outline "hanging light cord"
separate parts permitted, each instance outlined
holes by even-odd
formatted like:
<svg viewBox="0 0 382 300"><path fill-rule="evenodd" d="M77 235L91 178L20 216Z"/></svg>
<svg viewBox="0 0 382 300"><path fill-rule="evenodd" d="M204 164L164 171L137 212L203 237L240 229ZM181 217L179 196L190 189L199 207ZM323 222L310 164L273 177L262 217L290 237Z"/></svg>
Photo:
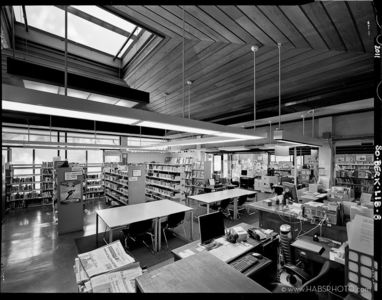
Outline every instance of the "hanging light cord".
<svg viewBox="0 0 382 300"><path fill-rule="evenodd" d="M254 133L256 130L256 83L255 68L256 64L255 63L255 54L258 49L258 47L256 46L252 46L251 48L251 52L252 50L254 55L253 54L254 59L253 60L254 78L254 90L253 88L254 96Z"/></svg>
<svg viewBox="0 0 382 300"><path fill-rule="evenodd" d="M314 137L314 108L312 111L312 137Z"/></svg>
<svg viewBox="0 0 382 300"><path fill-rule="evenodd" d="M305 130L304 119L305 117L303 113L302 117L303 121L302 127L303 125L303 137L305 134Z"/></svg>
<svg viewBox="0 0 382 300"><path fill-rule="evenodd" d="M183 9L183 33L182 31L183 37L182 43L183 51L182 61L183 73L182 81L183 91L183 119L185 115L185 58L184 60L185 52L185 39L184 34L185 30L184 23L184 6Z"/></svg>
<svg viewBox="0 0 382 300"><path fill-rule="evenodd" d="M272 123L273 122L269 121L270 128L269 143L270 144L272 144L271 140L272 132Z"/></svg>
<svg viewBox="0 0 382 300"><path fill-rule="evenodd" d="M281 43L278 43L279 61L279 84L278 88L279 90L279 128L277 129L281 129L281 58L280 60L281 54Z"/></svg>
<svg viewBox="0 0 382 300"><path fill-rule="evenodd" d="M65 83L64 81L65 87L65 96L67 96L67 47L68 37L67 33L68 29L68 23L67 6L65 6L65 78L64 76Z"/></svg>

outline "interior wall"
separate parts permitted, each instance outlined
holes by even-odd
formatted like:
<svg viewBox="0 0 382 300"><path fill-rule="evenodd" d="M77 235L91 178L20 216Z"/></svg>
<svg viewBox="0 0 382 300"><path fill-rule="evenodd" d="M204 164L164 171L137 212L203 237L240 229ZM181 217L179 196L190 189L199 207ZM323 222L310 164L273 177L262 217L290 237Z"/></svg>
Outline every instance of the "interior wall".
<svg viewBox="0 0 382 300"><path fill-rule="evenodd" d="M335 136L357 136L374 135L374 111L369 111L367 112L363 112L359 113L335 116L333 120L333 132Z"/></svg>

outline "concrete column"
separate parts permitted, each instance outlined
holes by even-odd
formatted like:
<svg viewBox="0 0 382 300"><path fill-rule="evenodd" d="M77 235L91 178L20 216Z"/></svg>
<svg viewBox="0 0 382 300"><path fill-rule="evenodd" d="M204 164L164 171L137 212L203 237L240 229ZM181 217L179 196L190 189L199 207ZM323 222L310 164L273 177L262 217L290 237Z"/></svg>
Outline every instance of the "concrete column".
<svg viewBox="0 0 382 300"><path fill-rule="evenodd" d="M324 140L323 146L319 148L319 180L324 186L324 188L329 188L333 185L334 171L334 161L335 163L334 154L335 156L334 150L331 139L323 139L323 132L329 132L332 136L333 128L333 117L326 117L318 119L318 137Z"/></svg>

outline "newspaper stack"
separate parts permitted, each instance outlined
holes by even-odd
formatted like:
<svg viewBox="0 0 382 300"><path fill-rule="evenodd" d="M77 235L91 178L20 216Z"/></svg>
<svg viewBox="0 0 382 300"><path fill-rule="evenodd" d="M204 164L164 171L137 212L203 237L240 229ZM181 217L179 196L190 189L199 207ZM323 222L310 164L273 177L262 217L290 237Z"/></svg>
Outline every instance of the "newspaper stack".
<svg viewBox="0 0 382 300"><path fill-rule="evenodd" d="M143 273L140 267L139 262L135 262L135 259L127 254L119 240L107 245L86 253L79 254L75 261L74 269L77 283L81 292L92 292L103 293L101 292L111 293L115 292L120 293L136 292L135 282L135 278Z"/></svg>

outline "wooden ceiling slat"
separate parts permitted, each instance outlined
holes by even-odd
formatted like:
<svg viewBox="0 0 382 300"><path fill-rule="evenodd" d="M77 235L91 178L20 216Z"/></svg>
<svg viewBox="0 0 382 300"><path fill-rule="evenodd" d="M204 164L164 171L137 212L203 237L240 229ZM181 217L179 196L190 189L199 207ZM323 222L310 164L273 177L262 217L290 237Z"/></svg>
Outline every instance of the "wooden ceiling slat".
<svg viewBox="0 0 382 300"><path fill-rule="evenodd" d="M191 6L188 5L184 6L185 10L197 18L208 26L213 30L218 32L226 39L230 42L233 43L243 44L243 40L239 38L233 33L220 23L213 18L203 10L201 8L207 6Z"/></svg>
<svg viewBox="0 0 382 300"><path fill-rule="evenodd" d="M267 40L267 38L263 39L258 36L258 39L264 44L270 45L271 44L276 44L280 41L284 46L289 44L294 47L296 46L272 23L256 6L252 5L238 5L238 9L250 19L259 29L263 31L265 35L271 39L271 41Z"/></svg>
<svg viewBox="0 0 382 300"><path fill-rule="evenodd" d="M320 65L320 68L309 68L309 74L305 74L300 72L296 69L288 73L283 73L286 79L282 80L281 86L282 92L282 98L285 90L290 90L293 85L297 89L300 84L304 89L309 90L311 86L315 86L315 82L323 76L329 78L337 75L340 79L343 75L338 72L327 73L332 69L336 70L339 68L350 72L358 66L357 73L361 70L368 70L368 65L364 62L370 62L370 58L365 57L361 61L358 57L350 56L346 60L339 63L334 63L330 65L326 65L321 62L318 62L314 65ZM196 93L192 92L193 98L191 108L192 111L197 106L203 105L205 113L210 113L212 104L217 101L222 105L221 108L224 109L225 105L230 105L227 103L220 103L220 98L226 94L231 95L231 101L233 95L237 95L241 90L249 87L253 87L253 81L249 78L246 83L241 84L234 87L228 87L224 86L220 89L216 87L214 89L215 93L208 97L204 94L203 99L199 101ZM272 80L270 79L259 84L256 89L257 99L264 99L276 97L278 93L278 80ZM248 99L243 101L252 101ZM237 96L235 99L239 99Z"/></svg>
<svg viewBox="0 0 382 300"><path fill-rule="evenodd" d="M182 15L179 17L173 14L160 6L156 5L146 5L145 7L149 9L156 14L163 18L164 18L169 21L175 26L183 33L183 17ZM206 41L215 41L212 39L201 31L189 24L188 23L186 19L186 15L185 13L184 27L184 31L189 33L196 37L198 39Z"/></svg>
<svg viewBox="0 0 382 300"><path fill-rule="evenodd" d="M140 84L138 85L138 89L146 90L151 91L149 90L153 88L153 84L159 84L159 81L165 80L165 77L173 76L172 72L179 69L182 70L182 60L183 56L182 49L182 45L178 45L169 55L172 63L167 63L167 61L163 61L157 66L155 71L151 72L149 76L145 76L145 80L140 81ZM193 57L211 45L211 42L202 41L198 42L194 41L188 41L188 39L185 43L185 55L184 53L185 60L184 62L186 67L191 61Z"/></svg>
<svg viewBox="0 0 382 300"><path fill-rule="evenodd" d="M230 42L220 34L202 22L197 18L191 14L185 9L184 13L185 15L185 22L190 24L196 28L197 28L202 32L207 35L212 39L217 42ZM182 8L178 6L172 5L163 5L162 7L175 15L179 18L182 18L183 14Z"/></svg>
<svg viewBox="0 0 382 300"><path fill-rule="evenodd" d="M210 54L207 58L195 59L195 60L191 67L186 66L187 80L198 80L201 76L206 74L238 56L248 51L248 50L241 46L237 44L229 44L224 46L225 47L218 51ZM173 86L171 95L175 89L175 91L180 90L182 86L182 82L178 78L183 75L180 69L178 72L173 74L175 79L176 77L177 79Z"/></svg>
<svg viewBox="0 0 382 300"><path fill-rule="evenodd" d="M183 31L181 27L179 27L168 20L152 11L145 6L137 6L133 5L135 6L128 6L132 9L140 13L148 18L149 18L157 24L157 26L161 25L161 26L166 28L176 33L181 37L183 37ZM196 39L198 38L186 31L184 33L184 37L187 39Z"/></svg>
<svg viewBox="0 0 382 300"><path fill-rule="evenodd" d="M232 66L236 65L236 60L228 63L214 70L213 69L213 73L207 74L200 74L200 76L206 77L206 80L199 80L195 81L192 87L192 93L203 96L208 96L208 93L212 93L215 91L210 88L221 78L231 77L229 76L233 73ZM172 94L170 99L168 99L167 103L167 107L173 103L177 103L176 97L180 95L181 91L179 89L178 92ZM250 53L239 57L239 60L246 62L247 64L250 63ZM261 64L261 62L269 57L269 52L264 52L266 53L258 58L258 64ZM160 107L161 103L154 103L153 108ZM265 49L263 47L259 49Z"/></svg>
<svg viewBox="0 0 382 300"><path fill-rule="evenodd" d="M262 44L255 36L250 34L245 28L243 28L242 24L238 24L236 17L233 10L229 11L230 15L225 13L216 6L200 6L200 8L225 27L233 33L240 39L244 42L248 44L256 44L260 46ZM235 8L232 5L231 8Z"/></svg>
<svg viewBox="0 0 382 300"><path fill-rule="evenodd" d="M315 25L331 50L346 50L341 38L335 28L326 12L322 6L321 2L305 5L299 6L305 13L308 17Z"/></svg>
<svg viewBox="0 0 382 300"><path fill-rule="evenodd" d="M150 70L152 70L157 62L167 57L168 53L172 51L172 50L182 42L180 40L168 38L163 41L158 47L151 57L145 58L145 62L143 66L131 70L130 65L126 73L125 79L129 85L135 85L135 84L141 76Z"/></svg>
<svg viewBox="0 0 382 300"><path fill-rule="evenodd" d="M374 13L371 1L352 1L347 3L350 8L351 12L355 18L359 33L360 33L365 50L372 53L374 52L374 38L377 34L377 27L374 16ZM370 27L368 27L367 21L369 21Z"/></svg>
<svg viewBox="0 0 382 300"><path fill-rule="evenodd" d="M222 83L221 85L228 90L231 88L229 83L233 80L235 76L241 76L240 69L248 68L253 71L251 64L252 55L249 53L242 57L241 57L225 65L220 68L216 69L211 73L205 75L206 79L204 81L203 79L196 81L192 87L192 92L195 97L199 97L205 99L212 95L216 95L216 92L219 87L216 83ZM261 72L257 72L260 76L268 73L268 65L277 63L276 54L277 54L277 50L273 48L264 50L265 46L259 49L264 51L262 53L258 53L261 55L257 57L257 70ZM237 68L233 68L234 65L241 65L236 61L241 61L242 66ZM253 81L253 73L246 76ZM290 55L297 55L295 54L302 50L295 50ZM170 107L172 102L170 98L170 100L167 106ZM174 103L176 103L176 99L174 99ZM212 86L215 89L211 89Z"/></svg>
<svg viewBox="0 0 382 300"><path fill-rule="evenodd" d="M364 51L362 42L352 21L351 14L350 16L349 10L345 3L346 2L338 1L333 2L331 1L324 1L323 4L329 14L342 38L345 44L346 48L350 51L358 51L362 52Z"/></svg>
<svg viewBox="0 0 382 300"><path fill-rule="evenodd" d="M309 48L310 46L304 38L296 29L293 25L285 16L278 6L267 6L259 5L257 7L284 35L288 37L288 38L296 47L300 48Z"/></svg>
<svg viewBox="0 0 382 300"><path fill-rule="evenodd" d="M209 47L205 49L200 53L197 56L191 64L187 64L185 69L188 75L191 75L202 68L199 63L202 60L207 59L224 48L228 49L224 51L232 51L232 47L230 45L223 43L212 43ZM151 103L155 103L157 97L161 98L162 91L165 90L170 94L179 89L182 85L181 81L179 81L179 75L172 74L172 78L163 84L161 85L156 85L151 88L150 92L150 96L153 102Z"/></svg>
<svg viewBox="0 0 382 300"><path fill-rule="evenodd" d="M256 43L260 43L268 46L278 44L273 40L265 33L255 24L240 10L237 7L233 6L221 5L223 6L217 6L229 16L245 30L249 33L259 42ZM259 45L261 44L256 44Z"/></svg>
<svg viewBox="0 0 382 300"><path fill-rule="evenodd" d="M253 86L251 90L251 83L249 80L247 86L243 83L239 90L234 93L228 94L228 97L220 97L219 99L211 100L211 104L199 113L192 112L192 106L191 109L191 117L201 120L205 119L209 117L209 111L214 111L214 115L218 115L220 113L230 113L234 114L236 112L246 108L251 111L253 104ZM296 90L301 90L301 86L305 89L309 89L308 83L309 84L319 76L323 74L318 75L316 74L299 82L296 81L291 78L286 80L283 85L281 99L291 99L296 94ZM277 84L273 83L255 90L257 99L261 97L267 99L276 98L278 97ZM367 71L367 67L365 67L364 63L360 63L356 69L352 66L343 69L346 71L353 72L363 72ZM337 73L331 73L331 76L326 79L323 83L323 86L325 82L331 83L332 81L341 79L341 75ZM191 106L194 100L193 101L191 97ZM261 101L258 102L259 107L261 102ZM339 92L343 94L343 91Z"/></svg>
<svg viewBox="0 0 382 300"><path fill-rule="evenodd" d="M146 16L144 12L140 11L138 6L116 5L114 6L108 6L106 7L112 11L118 11L121 16L125 16L132 21L137 24L143 24L152 32L158 32L169 37L174 38L181 38L183 34L180 34L171 30L159 23L153 20Z"/></svg>
<svg viewBox="0 0 382 300"><path fill-rule="evenodd" d="M306 16L299 6L280 6L280 8L288 18L292 22L296 28L304 37L308 41L312 48L317 49L328 49L327 45L310 21Z"/></svg>

